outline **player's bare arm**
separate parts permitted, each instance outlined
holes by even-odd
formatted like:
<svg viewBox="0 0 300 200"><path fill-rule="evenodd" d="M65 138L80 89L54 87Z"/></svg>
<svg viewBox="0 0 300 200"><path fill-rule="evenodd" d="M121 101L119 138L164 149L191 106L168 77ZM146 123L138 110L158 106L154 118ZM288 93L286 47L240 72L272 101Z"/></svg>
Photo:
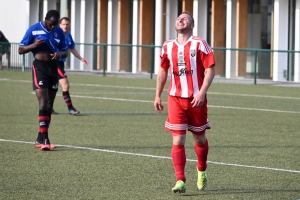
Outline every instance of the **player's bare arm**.
<svg viewBox="0 0 300 200"><path fill-rule="evenodd" d="M44 41L39 39L35 39L37 40L33 43L29 45L25 46L19 46L18 53L21 54L25 54L38 47L44 44Z"/></svg>
<svg viewBox="0 0 300 200"><path fill-rule="evenodd" d="M160 69L157 76L156 93L156 95L154 103L155 110L159 112L163 110L164 108L162 104L161 95L165 85L167 78L167 71L162 68L160 68Z"/></svg>
<svg viewBox="0 0 300 200"><path fill-rule="evenodd" d="M55 52L51 54L50 54L52 58L52 60L57 60L61 58L66 58L68 54L68 52L66 49L65 51L61 51Z"/></svg>
<svg viewBox="0 0 300 200"><path fill-rule="evenodd" d="M214 78L215 74L215 70L214 66L211 67L206 69L206 73L204 79L203 84L199 92L194 98L191 103L193 107L198 107L202 106L204 102L205 96Z"/></svg>
<svg viewBox="0 0 300 200"><path fill-rule="evenodd" d="M71 48L70 51L73 55L81 61L86 65L88 64L88 61L84 58L81 57L76 48Z"/></svg>

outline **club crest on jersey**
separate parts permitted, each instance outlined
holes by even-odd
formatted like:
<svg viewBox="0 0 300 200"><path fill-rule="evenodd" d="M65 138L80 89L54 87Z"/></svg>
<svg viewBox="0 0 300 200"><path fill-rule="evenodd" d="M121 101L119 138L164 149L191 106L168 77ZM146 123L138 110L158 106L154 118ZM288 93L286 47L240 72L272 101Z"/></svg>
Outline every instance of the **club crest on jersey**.
<svg viewBox="0 0 300 200"><path fill-rule="evenodd" d="M196 52L196 50L190 50L190 54L193 58L195 56Z"/></svg>
<svg viewBox="0 0 300 200"><path fill-rule="evenodd" d="M54 32L54 33L55 38L59 37L58 36L57 32Z"/></svg>

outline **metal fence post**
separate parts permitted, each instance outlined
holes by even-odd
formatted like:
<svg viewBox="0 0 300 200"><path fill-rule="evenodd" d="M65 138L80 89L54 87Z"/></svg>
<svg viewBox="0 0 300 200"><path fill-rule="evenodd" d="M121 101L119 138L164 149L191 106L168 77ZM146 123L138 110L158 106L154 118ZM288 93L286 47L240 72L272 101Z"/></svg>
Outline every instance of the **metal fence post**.
<svg viewBox="0 0 300 200"><path fill-rule="evenodd" d="M154 67L154 53L155 49L154 46L149 47L151 48L151 55L150 60L151 58L150 66L151 64L150 69L150 79L153 79Z"/></svg>
<svg viewBox="0 0 300 200"><path fill-rule="evenodd" d="M257 69L256 71L257 63L257 50L255 50L255 54L254 65L254 82L255 86L257 82Z"/></svg>
<svg viewBox="0 0 300 200"><path fill-rule="evenodd" d="M103 55L104 53L103 58L103 76L106 76L106 72L107 62L107 44L105 44L104 46Z"/></svg>

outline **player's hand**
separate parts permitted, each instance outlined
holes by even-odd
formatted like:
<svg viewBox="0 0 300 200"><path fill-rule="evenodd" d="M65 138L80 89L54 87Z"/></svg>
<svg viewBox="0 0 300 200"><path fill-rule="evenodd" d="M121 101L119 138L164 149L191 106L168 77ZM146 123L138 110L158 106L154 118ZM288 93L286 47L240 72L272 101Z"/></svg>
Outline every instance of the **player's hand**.
<svg viewBox="0 0 300 200"><path fill-rule="evenodd" d="M194 95L194 99L191 101L192 107L201 107L203 105L205 97L205 94L202 94L200 91L195 97Z"/></svg>
<svg viewBox="0 0 300 200"><path fill-rule="evenodd" d="M159 114L162 110L163 112L164 106L163 108L162 102L160 97L156 97L154 102L154 106L155 110L159 112Z"/></svg>
<svg viewBox="0 0 300 200"><path fill-rule="evenodd" d="M44 44L44 41L38 38L37 38L34 43L36 47L38 47Z"/></svg>
<svg viewBox="0 0 300 200"><path fill-rule="evenodd" d="M59 52L55 52L49 55L52 57L52 60L59 60L61 57L61 53Z"/></svg>
<svg viewBox="0 0 300 200"><path fill-rule="evenodd" d="M79 59L86 65L88 65L88 61L84 58Z"/></svg>

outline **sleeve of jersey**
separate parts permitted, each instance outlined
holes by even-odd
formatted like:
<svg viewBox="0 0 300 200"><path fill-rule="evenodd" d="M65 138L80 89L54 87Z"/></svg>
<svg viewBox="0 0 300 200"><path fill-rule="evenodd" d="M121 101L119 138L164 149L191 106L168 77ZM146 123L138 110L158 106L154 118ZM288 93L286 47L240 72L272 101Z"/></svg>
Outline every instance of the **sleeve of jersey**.
<svg viewBox="0 0 300 200"><path fill-rule="evenodd" d="M67 42L66 44L64 33L63 35L63 31L62 30L60 35L62 36L60 37L61 39L59 43L58 48L60 51L64 51L68 49Z"/></svg>
<svg viewBox="0 0 300 200"><path fill-rule="evenodd" d="M207 54L201 51L200 56L201 54L201 58L204 68L209 68L215 65L215 61L213 52L211 52Z"/></svg>
<svg viewBox="0 0 300 200"><path fill-rule="evenodd" d="M71 49L75 48L75 43L71 34L69 32L69 36L71 44L69 44L69 48Z"/></svg>
<svg viewBox="0 0 300 200"><path fill-rule="evenodd" d="M34 41L33 42L33 37L31 33L32 31L29 30L31 29L28 29L25 34L23 38L19 44L21 46L27 46L33 43Z"/></svg>
<svg viewBox="0 0 300 200"><path fill-rule="evenodd" d="M166 69L164 70L168 70L170 66L170 61L167 55L167 54L164 53L164 54L160 56L161 58L161 68Z"/></svg>
<svg viewBox="0 0 300 200"><path fill-rule="evenodd" d="M42 35L39 35L37 38L44 41L45 44L47 45L51 52L57 52L58 50L54 44L53 46L53 43L56 44L52 41L50 41L52 40Z"/></svg>

